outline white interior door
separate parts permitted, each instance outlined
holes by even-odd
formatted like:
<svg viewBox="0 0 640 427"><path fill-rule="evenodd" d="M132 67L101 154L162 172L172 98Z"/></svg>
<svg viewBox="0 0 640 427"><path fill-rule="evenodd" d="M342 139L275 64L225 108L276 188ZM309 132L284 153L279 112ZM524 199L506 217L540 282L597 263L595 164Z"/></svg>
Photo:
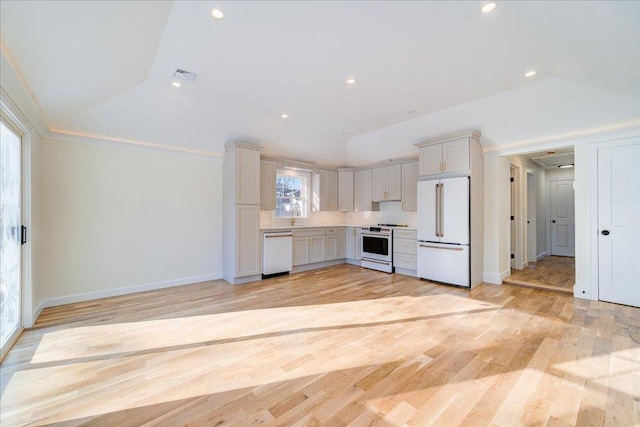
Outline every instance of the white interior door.
<svg viewBox="0 0 640 427"><path fill-rule="evenodd" d="M598 150L598 268L599 296L601 300L640 307L640 144L602 149Z"/></svg>
<svg viewBox="0 0 640 427"><path fill-rule="evenodd" d="M0 124L0 253L0 280L1 284L0 293L0 353L4 354L16 335L21 330L21 298L22 283L21 264L21 232L22 220L21 197L21 137L3 121Z"/></svg>
<svg viewBox="0 0 640 427"><path fill-rule="evenodd" d="M559 180L550 182L550 207L551 213L550 217L551 223L551 255L570 256L575 256L575 228L574 205L574 197L573 180Z"/></svg>

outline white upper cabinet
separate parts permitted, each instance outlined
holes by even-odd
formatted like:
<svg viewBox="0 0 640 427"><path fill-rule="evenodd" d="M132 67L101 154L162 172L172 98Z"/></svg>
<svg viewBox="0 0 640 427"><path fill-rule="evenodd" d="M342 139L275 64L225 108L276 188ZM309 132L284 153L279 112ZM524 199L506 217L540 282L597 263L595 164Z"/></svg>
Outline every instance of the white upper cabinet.
<svg viewBox="0 0 640 427"><path fill-rule="evenodd" d="M257 150L237 147L235 159L236 163L235 171L236 197L235 204L260 205L260 152Z"/></svg>
<svg viewBox="0 0 640 427"><path fill-rule="evenodd" d="M275 210L276 206L276 182L277 172L276 163L272 161L260 160L260 210Z"/></svg>
<svg viewBox="0 0 640 427"><path fill-rule="evenodd" d="M417 211L417 185L419 174L419 162L403 163L402 166L402 210L409 211Z"/></svg>
<svg viewBox="0 0 640 427"><path fill-rule="evenodd" d="M372 178L371 169L366 169L364 170L356 171L354 175L354 211L372 211L372 191L371 193Z"/></svg>
<svg viewBox="0 0 640 427"><path fill-rule="evenodd" d="M402 196L402 187L401 174L402 168L401 164L372 168L372 201L375 202L400 200Z"/></svg>
<svg viewBox="0 0 640 427"><path fill-rule="evenodd" d="M338 210L343 211L354 211L354 171L338 171Z"/></svg>
<svg viewBox="0 0 640 427"><path fill-rule="evenodd" d="M338 210L338 175L337 171L324 170L320 170L318 185L316 187L316 192L319 196L319 206L318 210L323 211L334 211Z"/></svg>
<svg viewBox="0 0 640 427"><path fill-rule="evenodd" d="M386 172L387 200L401 200L402 196L402 164L395 164L397 165L386 166Z"/></svg>
<svg viewBox="0 0 640 427"><path fill-rule="evenodd" d="M455 172L468 171L470 168L470 163L469 138L464 138L443 143L442 157L443 165L443 172Z"/></svg>
<svg viewBox="0 0 640 427"><path fill-rule="evenodd" d="M434 144L423 147L419 149L419 160L420 168L419 172L420 176L438 174L442 173L442 144Z"/></svg>
<svg viewBox="0 0 640 427"><path fill-rule="evenodd" d="M465 137L444 142L424 145L419 145L420 170L419 171L420 176L436 175L459 172L470 172L470 159L469 138Z"/></svg>

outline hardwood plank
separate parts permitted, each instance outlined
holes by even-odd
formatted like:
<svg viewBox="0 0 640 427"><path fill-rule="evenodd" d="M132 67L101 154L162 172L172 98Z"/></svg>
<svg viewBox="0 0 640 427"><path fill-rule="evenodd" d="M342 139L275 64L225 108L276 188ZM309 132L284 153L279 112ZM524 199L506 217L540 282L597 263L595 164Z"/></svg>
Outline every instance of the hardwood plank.
<svg viewBox="0 0 640 427"><path fill-rule="evenodd" d="M634 341L640 327L640 309L607 303L574 299L571 295L506 285L481 285L472 290L439 285L406 276L385 274L348 265L344 265L238 286L215 281L44 309L34 328L24 332L0 366L0 424L7 425L61 424L66 425L280 425L284 426L399 425L640 425L640 344Z"/></svg>

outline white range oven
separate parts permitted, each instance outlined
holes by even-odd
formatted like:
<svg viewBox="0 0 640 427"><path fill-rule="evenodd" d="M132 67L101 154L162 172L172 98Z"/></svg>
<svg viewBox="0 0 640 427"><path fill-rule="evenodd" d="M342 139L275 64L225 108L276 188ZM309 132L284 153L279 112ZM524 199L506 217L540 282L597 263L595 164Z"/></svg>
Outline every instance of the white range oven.
<svg viewBox="0 0 640 427"><path fill-rule="evenodd" d="M394 271L392 259L393 249L392 228L381 226L365 226L361 228L361 266L363 267L391 273Z"/></svg>

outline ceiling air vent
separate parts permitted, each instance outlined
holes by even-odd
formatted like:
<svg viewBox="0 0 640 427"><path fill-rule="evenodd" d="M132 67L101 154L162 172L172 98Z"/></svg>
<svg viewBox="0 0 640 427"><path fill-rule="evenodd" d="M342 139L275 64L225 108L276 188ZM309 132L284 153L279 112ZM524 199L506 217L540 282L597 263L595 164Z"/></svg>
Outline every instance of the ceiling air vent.
<svg viewBox="0 0 640 427"><path fill-rule="evenodd" d="M176 68L173 72L173 78L177 81L185 82L190 83L195 83L199 80L199 75L195 73L178 68Z"/></svg>

